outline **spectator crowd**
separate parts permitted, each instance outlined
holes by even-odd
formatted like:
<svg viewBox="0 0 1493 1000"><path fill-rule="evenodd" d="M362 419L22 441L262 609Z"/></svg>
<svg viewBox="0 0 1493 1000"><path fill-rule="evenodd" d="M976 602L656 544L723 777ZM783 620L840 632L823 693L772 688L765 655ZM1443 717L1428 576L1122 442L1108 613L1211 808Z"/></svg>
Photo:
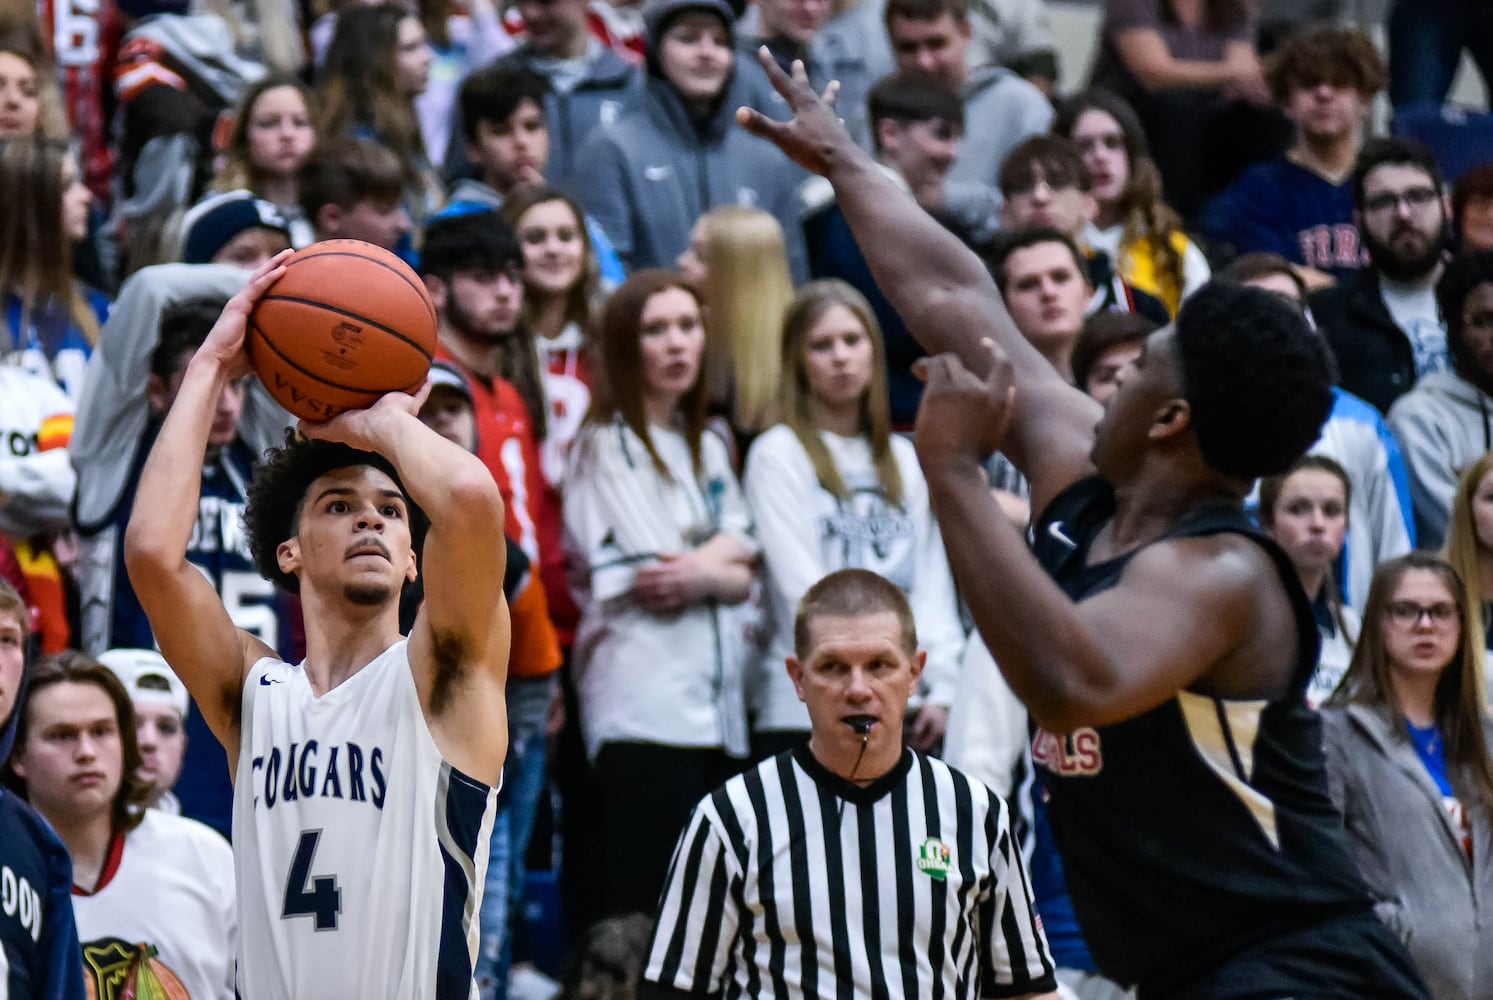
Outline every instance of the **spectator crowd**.
<svg viewBox="0 0 1493 1000"><path fill-rule="evenodd" d="M794 623L806 593L838 569L872 570L906 596L921 656L907 692L904 744L973 780L980 816L1008 809L1019 844L980 847L1008 877L1026 866L1038 920L1021 924L1034 982L1042 982L1044 932L1060 992L1090 1000L1128 995L1098 971L1078 925L1033 772L1030 723L969 618L912 441L924 352L878 282L829 184L738 123L739 107L782 121L792 113L767 69L798 64L887 177L985 262L1018 330L1062 378L1103 404L1134 370L1147 339L1209 283L1257 286L1304 315L1336 359L1332 409L1315 444L1286 474L1261 480L1248 507L1300 576L1322 643L1305 698L1321 712L1331 794L1379 917L1406 945L1435 998L1493 998L1493 936L1478 903L1493 886L1493 749L1488 682L1493 656L1493 126L1474 112L1433 133L1458 151L1406 137L1441 112L1462 47L1493 77L1493 11L1473 0L1393 1L1382 26L1355 24L1343 4L1243 0L1105 0L1093 66L1075 73L1040 0L415 0L110 0L40 3L0 3L0 890L0 996L102 997L126 979L198 999L235 997L231 764L158 647L124 565L125 536L146 457L196 350L250 272L283 251L330 239L365 240L398 254L422 277L437 313L439 346L420 420L483 460L504 497L512 636L507 695L510 746L489 847L474 971L481 997L621 997L681 961L654 915L687 905L693 887L665 889L689 844L720 817L695 808L725 782L741 811L767 814L737 776L815 733ZM251 376L224 388L214 414L188 557L213 583L235 623L295 664L305 653L300 601L257 571L242 522L257 460L295 424ZM999 452L984 467L1002 513L1023 531L1039 517L1024 475ZM319 780L292 759L265 791L292 797ZM358 760L345 794L365 794Z"/></svg>

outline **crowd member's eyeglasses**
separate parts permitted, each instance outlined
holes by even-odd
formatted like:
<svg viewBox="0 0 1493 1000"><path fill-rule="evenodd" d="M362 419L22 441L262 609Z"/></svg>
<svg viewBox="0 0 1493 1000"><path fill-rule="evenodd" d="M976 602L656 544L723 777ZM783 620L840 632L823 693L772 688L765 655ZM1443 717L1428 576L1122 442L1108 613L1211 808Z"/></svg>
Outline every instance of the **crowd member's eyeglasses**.
<svg viewBox="0 0 1493 1000"><path fill-rule="evenodd" d="M1411 601L1396 601L1389 604L1387 610L1390 620L1400 627L1411 628L1417 626L1423 617L1428 618L1433 626L1444 627L1457 622L1457 609L1454 603L1442 602L1427 606Z"/></svg>
<svg viewBox="0 0 1493 1000"><path fill-rule="evenodd" d="M1384 192L1366 197L1364 204L1365 212L1372 214L1382 214L1396 210L1402 202L1413 210L1424 209L1439 199L1439 192L1433 186L1422 186L1409 189L1403 192Z"/></svg>

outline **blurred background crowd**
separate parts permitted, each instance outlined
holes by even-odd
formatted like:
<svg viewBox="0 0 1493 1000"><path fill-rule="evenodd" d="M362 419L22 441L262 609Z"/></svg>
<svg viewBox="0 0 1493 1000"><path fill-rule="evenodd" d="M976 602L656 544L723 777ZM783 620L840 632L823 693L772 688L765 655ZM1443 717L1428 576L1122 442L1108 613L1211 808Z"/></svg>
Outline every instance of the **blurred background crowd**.
<svg viewBox="0 0 1493 1000"><path fill-rule="evenodd" d="M1324 651L1309 697L1322 705L1388 698L1386 685L1343 682L1395 657L1392 625L1460 636L1438 669L1472 671L1428 711L1484 725L1493 574L1493 154L1493 7L1477 0L1134 0L617 0L410 0L46 0L4 0L0 24L0 572L21 594L45 689L102 658L135 702L101 810L45 778L39 692L9 720L8 784L64 833L78 871L88 824L120 836L140 821L131 773L145 777L151 803L228 834L231 790L223 754L155 647L121 564L122 538L140 468L190 357L249 270L281 250L342 237L394 250L424 278L439 316L441 350L423 419L485 460L506 499L513 617L508 758L482 916L480 986L492 996L627 996L675 842L694 802L736 770L805 738L809 720L783 668L796 603L813 582L839 567L874 568L908 593L929 663L906 736L1008 797L1024 831L1040 909L1060 966L1092 974L1030 780L1026 720L962 611L910 441L920 350L876 284L828 186L734 124L737 106L788 117L756 54L840 85L836 107L857 143L988 264L1018 328L1060 372L1101 401L1190 293L1213 278L1263 286L1300 307L1334 349L1340 378L1334 411L1309 457L1257 491L1259 523L1286 548L1317 611ZM1360 856L1408 940L1447 936L1420 958L1449 996L1493 996L1487 925L1447 903L1489 885L1488 800L1464 788L1463 767L1493 799L1485 739L1437 751L1431 738L1411 775L1460 857L1418 894L1393 854L1395 830L1359 816ZM253 571L240 521L253 460L292 422L253 382L229 386L219 403L190 556L215 583L237 622L295 661L302 650L297 604ZM1440 596L1421 612L1372 586L1379 566L1416 549L1439 554ZM172 939L217 983L211 996L231 997L231 930L181 922ZM1406 790L1353 768L1352 726L1327 726L1344 809ZM1022 476L998 454L987 469L1004 511L1022 527L1031 517ZM220 896L222 857L203 847L201 886ZM1081 996L1120 995L1090 975Z"/></svg>

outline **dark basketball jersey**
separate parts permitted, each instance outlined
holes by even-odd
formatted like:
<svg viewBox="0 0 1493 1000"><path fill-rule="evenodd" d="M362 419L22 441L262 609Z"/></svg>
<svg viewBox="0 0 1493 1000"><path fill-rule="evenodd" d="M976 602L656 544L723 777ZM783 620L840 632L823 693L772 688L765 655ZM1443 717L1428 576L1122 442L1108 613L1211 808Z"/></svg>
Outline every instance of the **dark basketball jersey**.
<svg viewBox="0 0 1493 1000"><path fill-rule="evenodd" d="M1122 982L1141 985L1144 995L1213 996L1198 984L1218 981L1218 969L1257 945L1370 912L1370 899L1347 852L1339 819L1328 793L1318 717L1304 703L1303 692L1316 660L1318 636L1310 608L1286 555L1256 531L1238 507L1222 504L1198 509L1170 532L1167 539L1232 533L1248 537L1270 555L1295 612L1296 630L1279 636L1279 654L1295 663L1288 692L1277 701L1218 699L1183 690L1162 705L1118 724L1057 735L1037 729L1031 752L1050 794L1049 814L1081 928L1101 972ZM1114 491L1095 477L1079 482L1058 496L1035 524L1033 546L1040 563L1075 602L1114 586L1134 552L1092 566L1087 559L1092 540L1114 512ZM1413 974L1397 968L1360 970L1351 958L1334 969L1313 969L1294 992L1289 979L1272 984L1302 996L1355 995L1355 988L1408 981L1408 990L1375 995L1416 996Z"/></svg>

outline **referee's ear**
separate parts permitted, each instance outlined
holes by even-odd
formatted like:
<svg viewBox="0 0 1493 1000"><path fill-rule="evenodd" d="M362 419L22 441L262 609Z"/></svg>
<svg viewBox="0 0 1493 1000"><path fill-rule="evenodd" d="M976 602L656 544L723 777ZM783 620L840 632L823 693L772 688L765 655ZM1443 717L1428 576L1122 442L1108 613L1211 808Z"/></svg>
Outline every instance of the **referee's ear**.
<svg viewBox="0 0 1493 1000"><path fill-rule="evenodd" d="M801 702L805 701L803 686L803 666L795 656L790 654L785 659L786 669L793 683L798 697Z"/></svg>
<svg viewBox="0 0 1493 1000"><path fill-rule="evenodd" d="M914 682L920 679L926 664L927 654L926 650L918 649L912 656L910 660L910 664L912 671L912 678Z"/></svg>

